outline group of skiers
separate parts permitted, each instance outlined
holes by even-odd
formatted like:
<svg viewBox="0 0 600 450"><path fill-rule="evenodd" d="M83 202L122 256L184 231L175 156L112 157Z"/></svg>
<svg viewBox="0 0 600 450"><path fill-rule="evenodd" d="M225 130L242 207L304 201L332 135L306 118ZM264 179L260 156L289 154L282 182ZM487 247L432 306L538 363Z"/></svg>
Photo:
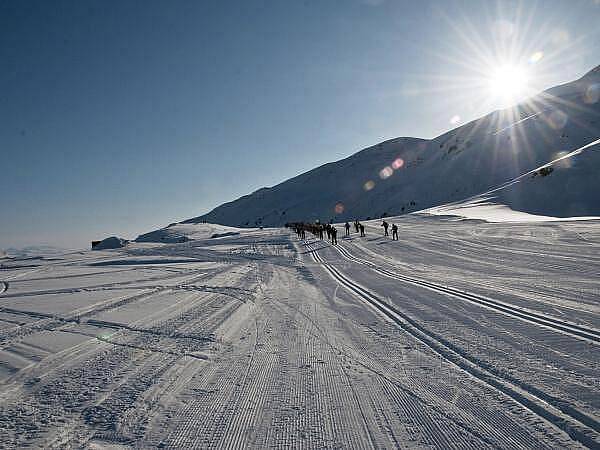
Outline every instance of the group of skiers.
<svg viewBox="0 0 600 450"><path fill-rule="evenodd" d="M391 228L392 232L392 239L394 240L398 240L398 227L396 224L392 224ZM384 229L384 236L389 236L388 230L389 226L389 223L384 220L383 220L381 225Z"/></svg>
<svg viewBox="0 0 600 450"><path fill-rule="evenodd" d="M294 223L293 227L296 233L300 239L306 239L306 231L308 231L319 238L323 241L325 233L327 235L327 239L330 240L333 245L337 244L337 229L333 225L329 224L323 225L319 223Z"/></svg>
<svg viewBox="0 0 600 450"><path fill-rule="evenodd" d="M331 224L324 225L319 223L296 223L290 224L300 239L306 239L306 231L308 231L323 241L325 235L326 233L328 239L333 245L337 245L337 229ZM365 237L365 226L356 219L353 224L356 233L360 233L360 237ZM398 227L395 223L391 225L392 237L393 240L398 240ZM389 236L388 228L390 228L390 225L387 221L383 220L381 225L384 229L384 236ZM346 236L350 236L350 230L351 226L348 221L344 225Z"/></svg>

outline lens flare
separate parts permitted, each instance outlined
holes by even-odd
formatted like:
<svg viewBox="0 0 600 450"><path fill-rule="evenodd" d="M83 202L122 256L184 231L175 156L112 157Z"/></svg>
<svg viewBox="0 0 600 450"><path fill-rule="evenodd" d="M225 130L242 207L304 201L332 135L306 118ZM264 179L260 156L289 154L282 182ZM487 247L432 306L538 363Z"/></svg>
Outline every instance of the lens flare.
<svg viewBox="0 0 600 450"><path fill-rule="evenodd" d="M336 214L342 214L345 208L343 204L344 203L338 202L335 206L335 208L334 209Z"/></svg>
<svg viewBox="0 0 600 450"><path fill-rule="evenodd" d="M393 169L389 166L385 166L379 173L379 175L382 180L384 180L388 178L393 174Z"/></svg>
<svg viewBox="0 0 600 450"><path fill-rule="evenodd" d="M566 46L569 42L570 41L570 37L569 32L563 29L558 29L552 34L551 39L553 43L557 46L562 47Z"/></svg>
<svg viewBox="0 0 600 450"><path fill-rule="evenodd" d="M584 102L588 104L593 104L597 103L600 99L600 84L591 84L591 85L587 87L586 91L583 98Z"/></svg>
<svg viewBox="0 0 600 450"><path fill-rule="evenodd" d="M403 159L398 157L398 158L393 161L392 166L393 169L396 170L400 169L404 165L404 161Z"/></svg>
<svg viewBox="0 0 600 450"><path fill-rule="evenodd" d="M372 180L368 180L370 181L365 182L363 186L363 187L365 191L369 191L374 188L375 184Z"/></svg>
<svg viewBox="0 0 600 450"><path fill-rule="evenodd" d="M538 62L542 59L544 55L542 51L537 51L530 56L529 61L532 64L534 64Z"/></svg>
<svg viewBox="0 0 600 450"><path fill-rule="evenodd" d="M546 120L549 126L555 130L559 130L565 127L568 121L568 117L565 113L560 110L556 109L546 116Z"/></svg>
<svg viewBox="0 0 600 450"><path fill-rule="evenodd" d="M565 158L565 156L569 154L568 153L567 151L559 151L554 155L552 159L557 160L555 159L564 158L559 161L553 163L553 166L557 168L562 168L567 169L572 167L572 159L570 158Z"/></svg>

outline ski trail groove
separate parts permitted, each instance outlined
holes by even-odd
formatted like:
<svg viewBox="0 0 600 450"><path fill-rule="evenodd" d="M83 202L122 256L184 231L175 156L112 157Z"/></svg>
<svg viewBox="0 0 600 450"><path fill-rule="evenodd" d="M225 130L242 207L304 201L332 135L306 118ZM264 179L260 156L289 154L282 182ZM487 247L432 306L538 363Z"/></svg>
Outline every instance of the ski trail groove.
<svg viewBox="0 0 600 450"><path fill-rule="evenodd" d="M352 255L349 251L338 246L332 246L346 259L353 262L364 265L385 276L391 278L426 288L433 291L448 295L499 311L507 315L557 331L596 344L600 344L600 331L590 328L570 323L550 316L537 313L520 308L509 304L471 293L462 291L448 286L441 285L422 279L395 273L389 270L382 268L371 262Z"/></svg>
<svg viewBox="0 0 600 450"><path fill-rule="evenodd" d="M306 242L308 247L315 262L320 263L333 279L337 281L358 297L365 301L388 319L394 322L441 357L491 387L503 393L532 412L565 432L573 439L590 448L600 448L600 424L594 418L590 417L559 401L550 401L541 398L535 393L536 389L528 386L515 384L501 375L490 372L477 360L471 357L441 337L437 336L403 313L378 297L375 293L366 289L338 271L334 266L324 260L312 247L312 243Z"/></svg>

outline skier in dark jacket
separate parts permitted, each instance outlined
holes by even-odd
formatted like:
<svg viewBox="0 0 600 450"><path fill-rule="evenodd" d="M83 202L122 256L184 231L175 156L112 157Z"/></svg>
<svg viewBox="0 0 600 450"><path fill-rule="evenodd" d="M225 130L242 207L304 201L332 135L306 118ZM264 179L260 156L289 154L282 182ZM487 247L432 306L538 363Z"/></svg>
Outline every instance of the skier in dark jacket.
<svg viewBox="0 0 600 450"><path fill-rule="evenodd" d="M359 231L359 223L358 219L355 219L354 224L355 230L357 234Z"/></svg>
<svg viewBox="0 0 600 450"><path fill-rule="evenodd" d="M337 230L336 228L332 226L331 229L330 234L331 232L331 241L333 245L336 245L337 243Z"/></svg>
<svg viewBox="0 0 600 450"><path fill-rule="evenodd" d="M392 236L393 240L398 240L398 226L396 224L392 224Z"/></svg>
<svg viewBox="0 0 600 450"><path fill-rule="evenodd" d="M350 225L347 221L345 224L346 236L349 236L350 234Z"/></svg>
<svg viewBox="0 0 600 450"><path fill-rule="evenodd" d="M385 220L382 223L383 228L384 226L384 236L389 236L388 229L389 225Z"/></svg>
<svg viewBox="0 0 600 450"><path fill-rule="evenodd" d="M365 228L363 224L359 224L360 230L360 236L363 237L365 236Z"/></svg>

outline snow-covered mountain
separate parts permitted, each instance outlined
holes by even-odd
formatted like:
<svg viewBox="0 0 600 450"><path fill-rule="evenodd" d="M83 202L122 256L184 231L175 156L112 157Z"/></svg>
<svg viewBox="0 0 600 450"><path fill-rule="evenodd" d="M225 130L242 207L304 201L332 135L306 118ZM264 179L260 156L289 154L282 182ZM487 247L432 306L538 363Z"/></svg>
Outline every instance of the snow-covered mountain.
<svg viewBox="0 0 600 450"><path fill-rule="evenodd" d="M512 221L563 220L556 217L572 219L589 218L591 213L598 217L597 209L590 209L590 205L597 205L597 196L598 182L597 175L600 164L600 137L587 145L561 156L542 166L523 174L499 187L461 201L444 204L421 211L426 214L443 215L451 215L495 221ZM564 214L559 216L555 213L559 205Z"/></svg>
<svg viewBox="0 0 600 450"><path fill-rule="evenodd" d="M269 188L264 188L218 207L207 214L182 222L189 223L209 222L238 227L281 226L287 222L311 220L340 221L398 215L464 199L486 192L592 142L600 137L600 65L578 80L549 89L511 108L496 111L430 140L405 137L389 140L365 149L345 159L324 165ZM596 175L600 166L597 145L581 156L542 173L536 178L504 192L500 200L510 201L512 207L527 212L562 217L576 215L600 215L600 180Z"/></svg>

